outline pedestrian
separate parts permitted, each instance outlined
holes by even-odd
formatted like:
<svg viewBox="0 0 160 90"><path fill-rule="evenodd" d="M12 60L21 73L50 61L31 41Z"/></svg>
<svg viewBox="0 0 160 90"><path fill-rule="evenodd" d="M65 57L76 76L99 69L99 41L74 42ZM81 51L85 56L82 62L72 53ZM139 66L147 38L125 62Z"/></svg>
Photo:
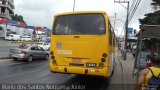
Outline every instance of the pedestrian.
<svg viewBox="0 0 160 90"><path fill-rule="evenodd" d="M151 56L150 61L151 59L151 67L147 68L146 68L140 72L137 82L135 89L136 90L160 90L160 58L157 56ZM152 89L154 88L159 88L157 89Z"/></svg>
<svg viewBox="0 0 160 90"><path fill-rule="evenodd" d="M150 57L157 56L158 52L157 54L158 50L157 52L158 49L156 44L154 42L151 46L150 54L146 56L146 68L152 67L151 66L151 64Z"/></svg>

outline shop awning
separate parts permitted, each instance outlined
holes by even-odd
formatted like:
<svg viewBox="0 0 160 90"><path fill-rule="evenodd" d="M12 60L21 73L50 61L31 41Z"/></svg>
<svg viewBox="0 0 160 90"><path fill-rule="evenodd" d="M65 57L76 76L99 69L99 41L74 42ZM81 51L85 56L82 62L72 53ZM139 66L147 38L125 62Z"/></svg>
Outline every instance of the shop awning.
<svg viewBox="0 0 160 90"><path fill-rule="evenodd" d="M155 38L156 38L160 37L160 25L141 25L140 28L141 29L138 34L139 35L143 34L142 35L142 37Z"/></svg>
<svg viewBox="0 0 160 90"><path fill-rule="evenodd" d="M9 20L7 18L0 18L0 23L5 23Z"/></svg>
<svg viewBox="0 0 160 90"><path fill-rule="evenodd" d="M8 20L8 24L16 26L18 25L18 21L13 20L9 19Z"/></svg>
<svg viewBox="0 0 160 90"><path fill-rule="evenodd" d="M25 28L31 29L35 29L35 26L26 26Z"/></svg>
<svg viewBox="0 0 160 90"><path fill-rule="evenodd" d="M38 26L37 27L36 25L35 30L42 30L42 27Z"/></svg>
<svg viewBox="0 0 160 90"><path fill-rule="evenodd" d="M20 27L25 27L26 25L27 24L23 22L19 22L18 25Z"/></svg>

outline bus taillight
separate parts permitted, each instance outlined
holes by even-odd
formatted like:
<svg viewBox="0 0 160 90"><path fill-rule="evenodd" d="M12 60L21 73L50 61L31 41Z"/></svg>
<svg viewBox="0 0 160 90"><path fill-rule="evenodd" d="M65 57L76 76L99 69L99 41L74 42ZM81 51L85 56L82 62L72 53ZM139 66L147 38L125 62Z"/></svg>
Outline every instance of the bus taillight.
<svg viewBox="0 0 160 90"><path fill-rule="evenodd" d="M100 62L99 65L99 67L104 67L104 63L102 62Z"/></svg>
<svg viewBox="0 0 160 90"><path fill-rule="evenodd" d="M56 58L54 56L50 56L52 57L50 58L54 60Z"/></svg>
<svg viewBox="0 0 160 90"><path fill-rule="evenodd" d="M101 61L104 62L107 60L104 58L102 58Z"/></svg>
<svg viewBox="0 0 160 90"><path fill-rule="evenodd" d="M50 55L53 55L55 53L52 51L51 50Z"/></svg>
<svg viewBox="0 0 160 90"><path fill-rule="evenodd" d="M105 53L104 52L102 56L104 57L107 57L107 54Z"/></svg>

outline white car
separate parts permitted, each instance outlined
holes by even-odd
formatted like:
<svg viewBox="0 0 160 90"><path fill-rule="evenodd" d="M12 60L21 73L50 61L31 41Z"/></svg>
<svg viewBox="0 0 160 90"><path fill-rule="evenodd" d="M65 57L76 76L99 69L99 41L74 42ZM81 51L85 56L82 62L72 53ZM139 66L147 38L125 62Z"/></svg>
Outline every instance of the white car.
<svg viewBox="0 0 160 90"><path fill-rule="evenodd" d="M19 35L13 34L9 34L8 37L7 35L5 39L8 40L20 40L21 38L21 36Z"/></svg>
<svg viewBox="0 0 160 90"><path fill-rule="evenodd" d="M12 40L13 36L11 35L9 35L4 38L7 40Z"/></svg>
<svg viewBox="0 0 160 90"><path fill-rule="evenodd" d="M23 41L31 41L32 39L32 37L30 36L22 36L21 39Z"/></svg>
<svg viewBox="0 0 160 90"><path fill-rule="evenodd" d="M40 43L38 46L42 47L44 50L50 50L50 43L46 43L42 42L44 43Z"/></svg>

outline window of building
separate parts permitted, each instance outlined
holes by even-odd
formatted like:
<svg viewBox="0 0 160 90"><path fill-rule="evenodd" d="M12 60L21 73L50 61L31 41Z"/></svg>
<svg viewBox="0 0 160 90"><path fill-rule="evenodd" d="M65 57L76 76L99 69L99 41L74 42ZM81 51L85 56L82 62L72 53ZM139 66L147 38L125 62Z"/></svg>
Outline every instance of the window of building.
<svg viewBox="0 0 160 90"><path fill-rule="evenodd" d="M1 9L1 13L4 14L5 14L5 7L2 7Z"/></svg>
<svg viewBox="0 0 160 90"><path fill-rule="evenodd" d="M2 1L2 4L6 4L6 1Z"/></svg>

